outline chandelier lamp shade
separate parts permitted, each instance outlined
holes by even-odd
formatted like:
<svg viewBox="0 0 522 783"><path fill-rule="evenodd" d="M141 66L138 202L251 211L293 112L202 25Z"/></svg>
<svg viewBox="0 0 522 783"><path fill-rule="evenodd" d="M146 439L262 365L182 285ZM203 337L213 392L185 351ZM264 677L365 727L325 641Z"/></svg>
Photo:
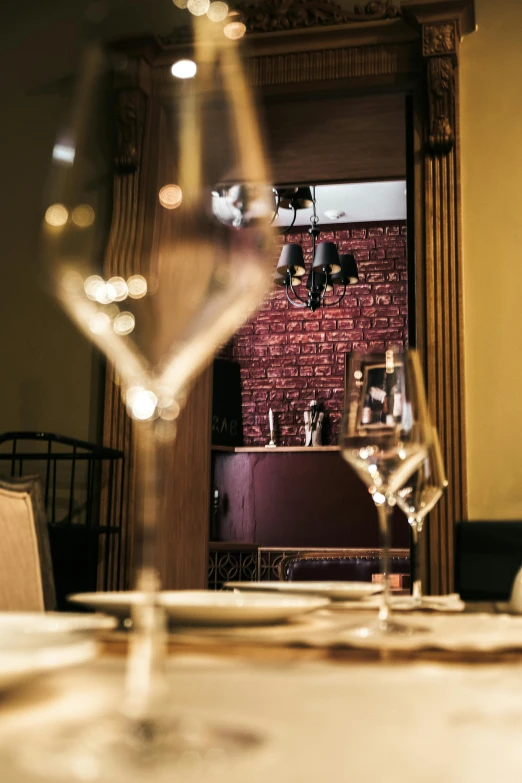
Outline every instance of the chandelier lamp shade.
<svg viewBox="0 0 522 783"><path fill-rule="evenodd" d="M294 210L293 218L289 226L282 231L286 234L295 223L297 210L312 208L313 212L310 221L311 225L308 231L312 238L312 265L306 279L305 287L309 290L306 298L301 297L295 289L303 282L302 278L306 273L303 249L299 243L287 243L283 246L274 278L275 283L284 287L288 301L292 306L309 308L313 313L320 307L339 305L344 297L347 286L358 282L358 271L354 256L350 254L339 254L336 244L330 241L318 242L320 234L316 210L315 187L276 189L277 198L276 209L276 216L281 208ZM326 296L334 290L334 286L343 287L339 294L338 288L334 299Z"/></svg>

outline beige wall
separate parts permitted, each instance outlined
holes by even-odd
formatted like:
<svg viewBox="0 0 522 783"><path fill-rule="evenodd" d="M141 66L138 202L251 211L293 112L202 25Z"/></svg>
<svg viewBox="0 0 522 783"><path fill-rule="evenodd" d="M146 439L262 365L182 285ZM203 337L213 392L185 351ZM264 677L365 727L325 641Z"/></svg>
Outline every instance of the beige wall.
<svg viewBox="0 0 522 783"><path fill-rule="evenodd" d="M522 103L520 96L522 73L522 2L518 0L475 0L478 31L463 41L461 63L461 121L462 147L466 401L467 405L469 519L522 519L522 474L521 469L522 415Z"/></svg>
<svg viewBox="0 0 522 783"><path fill-rule="evenodd" d="M0 432L11 430L43 430L88 439L96 439L99 431L99 359L87 341L73 327L46 291L39 259L39 231L42 215L44 187L56 131L66 110L72 87L70 76L76 68L78 55L78 23L89 0L1 0L2 19L0 29ZM181 14L166 0L126 0L125 29L113 27L110 19L106 22L107 37L158 30L166 33L175 26Z"/></svg>

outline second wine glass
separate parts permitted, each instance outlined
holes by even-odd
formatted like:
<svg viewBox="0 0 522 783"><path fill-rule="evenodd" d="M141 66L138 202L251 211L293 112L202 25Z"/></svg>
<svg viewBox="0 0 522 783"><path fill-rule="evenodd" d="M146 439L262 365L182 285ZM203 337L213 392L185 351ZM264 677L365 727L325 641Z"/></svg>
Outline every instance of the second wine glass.
<svg viewBox="0 0 522 783"><path fill-rule="evenodd" d="M396 493L419 467L426 457L432 434L428 416L422 376L418 354L413 349L401 354L389 349L383 354L351 354L347 377L345 410L341 430L340 442L342 456L367 486L377 509L382 553L383 592L377 623L369 627L355 629L355 633L362 638L377 634L408 633L413 629L404 624L393 621L391 615L389 572L390 523Z"/></svg>
<svg viewBox="0 0 522 783"><path fill-rule="evenodd" d="M437 432L433 427L432 432L432 439L427 455L416 472L411 476L395 495L397 503L406 516L411 527L413 543L413 576L412 593L414 604L419 607L422 602L422 586L420 573L419 542L419 536L423 528L423 524L426 517L440 499L445 488L448 484L445 473Z"/></svg>

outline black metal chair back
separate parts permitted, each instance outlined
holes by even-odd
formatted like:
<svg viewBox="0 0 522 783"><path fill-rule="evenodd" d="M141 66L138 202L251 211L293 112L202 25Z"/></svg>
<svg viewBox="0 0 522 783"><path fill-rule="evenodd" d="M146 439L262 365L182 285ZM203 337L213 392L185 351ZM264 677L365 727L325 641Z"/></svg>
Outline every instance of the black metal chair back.
<svg viewBox="0 0 522 783"><path fill-rule="evenodd" d="M86 590L105 589L119 589L125 576L122 572L122 535L124 472L124 452L53 433L29 432L7 432L0 435L0 475L15 477L29 473L39 475L44 489L44 500L49 528L57 594L58 607L65 608L65 594Z"/></svg>

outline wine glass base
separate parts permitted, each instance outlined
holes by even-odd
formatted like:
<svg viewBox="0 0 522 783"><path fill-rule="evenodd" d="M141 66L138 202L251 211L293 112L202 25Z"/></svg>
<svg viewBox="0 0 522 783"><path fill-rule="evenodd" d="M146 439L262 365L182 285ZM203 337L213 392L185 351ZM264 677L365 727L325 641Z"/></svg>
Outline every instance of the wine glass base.
<svg viewBox="0 0 522 783"><path fill-rule="evenodd" d="M423 633L429 630L427 627L414 623L410 623L389 618L385 620L378 619L367 625L350 628L346 633L347 637L352 637L356 640L378 642L380 638L384 641L390 639L411 637L419 633Z"/></svg>
<svg viewBox="0 0 522 783"><path fill-rule="evenodd" d="M215 779L219 773L224 775L242 756L261 749L264 744L264 737L255 731L192 717L185 717L136 722L117 715L101 717L97 723L53 726L39 729L38 734L17 751L16 764L36 780L98 783L166 783Z"/></svg>

